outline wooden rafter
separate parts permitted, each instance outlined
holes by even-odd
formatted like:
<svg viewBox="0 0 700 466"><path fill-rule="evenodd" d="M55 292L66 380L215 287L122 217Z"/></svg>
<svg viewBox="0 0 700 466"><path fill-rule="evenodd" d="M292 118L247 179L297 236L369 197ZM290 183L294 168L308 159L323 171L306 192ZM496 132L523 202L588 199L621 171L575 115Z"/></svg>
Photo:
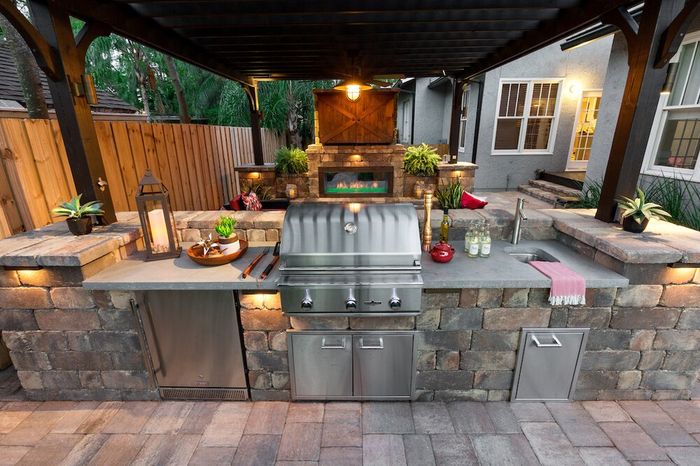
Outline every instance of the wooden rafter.
<svg viewBox="0 0 700 466"><path fill-rule="evenodd" d="M111 33L111 29L107 26L105 24L94 21L90 21L85 23L78 33L76 35L75 39L77 51L84 62L90 44L98 37L102 36L106 36Z"/></svg>
<svg viewBox="0 0 700 466"><path fill-rule="evenodd" d="M681 45L684 36L689 26L700 12L700 0L687 0L683 8L663 34L661 43L654 66L658 68L665 66L676 53Z"/></svg>
<svg viewBox="0 0 700 466"><path fill-rule="evenodd" d="M0 0L0 11L14 27L22 37L32 52L39 66L45 74L51 78L56 78L60 73L60 64L56 57L55 51L40 34L34 26L16 7L12 1L8 0Z"/></svg>

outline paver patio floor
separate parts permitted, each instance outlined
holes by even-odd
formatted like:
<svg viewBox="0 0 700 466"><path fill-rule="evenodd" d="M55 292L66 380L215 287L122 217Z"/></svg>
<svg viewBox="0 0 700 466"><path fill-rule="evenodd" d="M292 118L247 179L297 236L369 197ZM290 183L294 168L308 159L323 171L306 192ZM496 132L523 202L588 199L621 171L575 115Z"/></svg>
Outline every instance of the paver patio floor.
<svg viewBox="0 0 700 466"><path fill-rule="evenodd" d="M665 464L700 465L700 401L652 401L560 403L450 402L289 403L285 402L58 402L0 401L0 465L19 464L42 465L67 464L221 465L309 465L313 464L352 465L463 465L468 464L499 465L522 464L571 465Z"/></svg>

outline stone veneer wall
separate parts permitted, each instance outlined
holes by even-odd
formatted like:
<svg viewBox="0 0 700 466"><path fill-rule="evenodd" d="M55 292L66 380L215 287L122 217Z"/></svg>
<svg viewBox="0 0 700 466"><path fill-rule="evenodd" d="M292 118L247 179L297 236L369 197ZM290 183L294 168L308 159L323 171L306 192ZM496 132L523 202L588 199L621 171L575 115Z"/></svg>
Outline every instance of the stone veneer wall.
<svg viewBox="0 0 700 466"><path fill-rule="evenodd" d="M124 294L85 290L82 286L82 280L126 257L127 248L122 247L84 265L47 266L37 270L0 270L0 329L21 383L30 399L43 400L159 399L153 382L148 373L140 328Z"/></svg>
<svg viewBox="0 0 700 466"><path fill-rule="evenodd" d="M424 293L423 312L419 317L329 317L286 317L281 313L278 295L245 295L241 297L241 316L253 399L288 399L290 395L285 329L354 329L419 330L417 391L419 400L509 400L520 336L522 327L591 327L575 397L581 400L659 399L688 399L700 364L700 307L700 273L696 282L679 285L644 285L618 289L588 290L587 307L552 307L547 303L548 289L492 289L428 290Z"/></svg>

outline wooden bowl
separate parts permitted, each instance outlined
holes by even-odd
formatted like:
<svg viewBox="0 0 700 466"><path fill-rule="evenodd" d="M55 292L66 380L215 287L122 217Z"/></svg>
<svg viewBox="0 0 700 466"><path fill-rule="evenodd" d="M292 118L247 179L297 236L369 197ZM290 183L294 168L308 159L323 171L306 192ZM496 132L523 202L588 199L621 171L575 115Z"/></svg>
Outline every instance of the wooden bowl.
<svg viewBox="0 0 700 466"><path fill-rule="evenodd" d="M224 265L233 261L242 256L247 251L248 245L247 241L243 240L239 240L240 244L240 249L234 253L225 255L218 254L211 256L201 256L202 249L200 246L196 245L191 246L187 251L188 258L201 265L210 266L215 266Z"/></svg>

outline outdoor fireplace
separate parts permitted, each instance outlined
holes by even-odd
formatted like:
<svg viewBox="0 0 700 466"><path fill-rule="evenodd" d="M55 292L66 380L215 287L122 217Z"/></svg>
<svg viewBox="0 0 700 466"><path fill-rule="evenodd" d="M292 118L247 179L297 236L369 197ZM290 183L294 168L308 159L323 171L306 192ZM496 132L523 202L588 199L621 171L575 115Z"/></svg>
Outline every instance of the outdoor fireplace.
<svg viewBox="0 0 700 466"><path fill-rule="evenodd" d="M322 196L339 196L343 197L358 196L391 196L393 192L393 167L319 167L319 191Z"/></svg>

